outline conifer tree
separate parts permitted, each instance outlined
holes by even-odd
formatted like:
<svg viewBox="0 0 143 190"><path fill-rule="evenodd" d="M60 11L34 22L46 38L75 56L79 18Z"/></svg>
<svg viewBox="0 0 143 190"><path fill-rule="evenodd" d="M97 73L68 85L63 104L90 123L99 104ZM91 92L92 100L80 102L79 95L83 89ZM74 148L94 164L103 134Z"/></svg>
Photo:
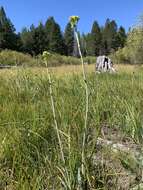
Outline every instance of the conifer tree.
<svg viewBox="0 0 143 190"><path fill-rule="evenodd" d="M86 53L88 56L92 56L93 55L92 42L92 38L91 33L87 33L89 34L86 34L85 41L86 39Z"/></svg>
<svg viewBox="0 0 143 190"><path fill-rule="evenodd" d="M39 27L37 27L32 30L31 29L31 33L33 41L33 51L35 55L42 54L42 53L46 48L46 44L45 37L46 39L45 29L42 23L40 22L38 26Z"/></svg>
<svg viewBox="0 0 143 190"><path fill-rule="evenodd" d="M46 36L47 41L46 39L47 45L47 50L51 51L52 52L61 54L65 54L65 45L63 35L60 28L59 24L56 23L53 17L50 17L47 21L45 27L46 34L47 38Z"/></svg>
<svg viewBox="0 0 143 190"><path fill-rule="evenodd" d="M7 18L5 11L3 7L0 7L0 49L13 49L13 50L17 49L17 41L18 37L15 33L15 29L13 24L12 23L9 18Z"/></svg>
<svg viewBox="0 0 143 190"><path fill-rule="evenodd" d="M117 29L117 25L115 21L114 20L110 21L110 19L107 19L105 25L104 29L103 30L103 35L102 44L104 47L104 53L107 54L111 53L112 51L116 49L116 43Z"/></svg>
<svg viewBox="0 0 143 190"><path fill-rule="evenodd" d="M120 26L120 27L117 34L117 46L118 48L122 48L126 45L125 44L127 37L124 27Z"/></svg>
<svg viewBox="0 0 143 190"><path fill-rule="evenodd" d="M65 29L64 37L66 48L66 55L71 56L73 55L74 47L74 32L72 28L71 29L71 25L72 24L68 23Z"/></svg>
<svg viewBox="0 0 143 190"><path fill-rule="evenodd" d="M35 54L33 46L34 46L34 37L33 39L35 29L34 25L31 25L30 30L26 28L23 28L23 29L20 35L21 37L22 44L22 48L23 52L28 53L32 55L33 55Z"/></svg>
<svg viewBox="0 0 143 190"><path fill-rule="evenodd" d="M91 32L91 42L90 47L91 45L92 50L91 54L94 56L98 56L100 54L101 42L102 39L101 30L99 26L97 21L96 20L93 24Z"/></svg>
<svg viewBox="0 0 143 190"><path fill-rule="evenodd" d="M86 39L86 35L83 33L80 38L81 51L83 56L86 56L87 54L87 46Z"/></svg>

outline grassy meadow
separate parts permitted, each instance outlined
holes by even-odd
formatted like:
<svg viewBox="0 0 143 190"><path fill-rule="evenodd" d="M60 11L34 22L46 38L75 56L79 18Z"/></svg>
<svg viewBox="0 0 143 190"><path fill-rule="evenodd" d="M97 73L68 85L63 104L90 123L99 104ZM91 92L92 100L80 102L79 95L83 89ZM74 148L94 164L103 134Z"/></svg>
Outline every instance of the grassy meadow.
<svg viewBox="0 0 143 190"><path fill-rule="evenodd" d="M94 69L94 65L87 65L87 79L89 91L89 108L87 124L85 152L85 176L81 176L81 157L82 141L84 130L85 104L85 92L81 66L71 66L51 68L53 93L58 130L60 135L60 141L62 145L65 162L62 161L59 145L52 112L48 77L45 68L2 70L0 72L0 171L0 190L72 190L89 189L93 190L98 189L124 190L123 186L129 183L125 189L127 190L136 184L140 183L141 178L140 169L141 167L139 159L136 163L130 155L120 152L115 152L107 147L101 147L96 143L99 137L107 140L111 140L117 143L120 142L126 146L137 147L139 152L141 152L140 147L143 141L142 137L143 133L143 68L139 66L119 65L115 66L118 72L115 74L95 74ZM129 173L132 178L128 179ZM106 162L99 162L104 159ZM130 179L134 183L130 183Z"/></svg>

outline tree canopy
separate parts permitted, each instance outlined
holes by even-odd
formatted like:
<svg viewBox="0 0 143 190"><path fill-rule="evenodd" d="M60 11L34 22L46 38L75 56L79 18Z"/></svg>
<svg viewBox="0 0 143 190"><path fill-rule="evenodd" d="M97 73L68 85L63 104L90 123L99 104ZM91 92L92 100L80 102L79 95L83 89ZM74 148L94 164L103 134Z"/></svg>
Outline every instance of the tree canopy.
<svg viewBox="0 0 143 190"><path fill-rule="evenodd" d="M5 11L2 6L0 9L0 49L10 49L24 52L35 56L36 55L42 54L42 52L46 50L53 53L57 53L63 55L73 56L78 56L77 47L74 35L74 32L69 22L66 26L64 32L62 32L60 25L55 21L54 17L49 17L44 24L41 22L36 26L32 24L30 28L23 28L20 33L16 34L14 26L11 21L6 15ZM79 31L78 32L80 39L81 48L84 56L88 55L93 56L97 56L101 54L109 54L115 51L119 48L123 48L125 44L127 36L124 28L120 25L119 29L115 20L106 19L105 26L100 26L97 21L94 21L92 25L91 32L81 35Z"/></svg>

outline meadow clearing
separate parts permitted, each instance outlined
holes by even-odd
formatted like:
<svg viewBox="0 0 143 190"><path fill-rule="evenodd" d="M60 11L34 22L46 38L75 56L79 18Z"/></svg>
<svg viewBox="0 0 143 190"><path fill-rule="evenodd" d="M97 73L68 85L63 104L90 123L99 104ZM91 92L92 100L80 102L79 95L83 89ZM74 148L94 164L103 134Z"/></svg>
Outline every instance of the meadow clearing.
<svg viewBox="0 0 143 190"><path fill-rule="evenodd" d="M63 66L54 68L50 68L52 75L52 85L56 116L57 123L60 136L60 141L62 145L65 162L62 161L57 135L54 126L54 121L52 113L50 97L48 77L45 69L41 68L36 68L5 70L0 70L0 167L0 190L60 190L65 189L70 190L87 189L96 190L94 189L125 190L132 189L138 184L142 183L142 147L141 147L143 131L143 70L142 66L124 65L114 65L118 72L115 74L95 74L94 65L87 65L87 80L89 91L89 108L87 124L85 151L85 176L81 176L81 155L84 119L85 115L85 92L81 66ZM131 151L120 151L114 150L105 143L110 141L115 144L119 143ZM99 139L104 140L103 144L99 143Z"/></svg>

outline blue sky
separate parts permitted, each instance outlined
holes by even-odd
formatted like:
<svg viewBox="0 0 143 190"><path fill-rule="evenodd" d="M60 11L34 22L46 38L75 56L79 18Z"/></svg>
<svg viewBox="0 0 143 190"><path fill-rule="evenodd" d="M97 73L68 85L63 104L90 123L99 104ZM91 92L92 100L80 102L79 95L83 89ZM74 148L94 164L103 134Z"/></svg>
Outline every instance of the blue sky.
<svg viewBox="0 0 143 190"><path fill-rule="evenodd" d="M17 31L21 31L24 26L29 27L32 23L36 25L41 21L45 22L46 18L50 16L54 16L55 20L59 23L63 30L68 21L69 16L76 15L80 16L79 29L82 32L86 33L90 31L93 21L97 20L101 26L105 23L106 18L115 19L119 25L123 25L128 31L128 28L136 23L138 17L143 11L143 0L68 0L12 0L0 0L0 6L4 6L8 17L9 17L15 26Z"/></svg>

